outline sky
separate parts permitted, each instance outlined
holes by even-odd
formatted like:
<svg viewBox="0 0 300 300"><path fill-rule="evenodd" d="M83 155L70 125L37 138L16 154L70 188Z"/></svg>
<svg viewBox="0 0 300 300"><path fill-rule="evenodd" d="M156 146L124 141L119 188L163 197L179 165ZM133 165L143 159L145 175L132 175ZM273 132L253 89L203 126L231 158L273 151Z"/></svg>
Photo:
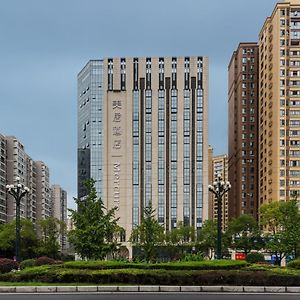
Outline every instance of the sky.
<svg viewBox="0 0 300 300"><path fill-rule="evenodd" d="M50 184L60 184L68 193L68 207L75 207L73 199L77 192L77 74L90 59L99 59L107 57L172 56L209 56L209 143L214 149L214 154L227 153L227 68L232 54L240 42L258 41L258 35L266 17L272 13L276 0L150 0L0 0L0 133L4 135L13 135L24 144L26 152L35 160L43 160L50 169Z"/></svg>

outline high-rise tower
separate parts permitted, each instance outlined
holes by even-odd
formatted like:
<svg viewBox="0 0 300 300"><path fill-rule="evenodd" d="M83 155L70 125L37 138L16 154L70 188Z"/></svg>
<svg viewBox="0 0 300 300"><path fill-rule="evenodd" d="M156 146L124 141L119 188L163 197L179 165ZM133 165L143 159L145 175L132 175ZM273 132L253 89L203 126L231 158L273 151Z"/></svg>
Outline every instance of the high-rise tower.
<svg viewBox="0 0 300 300"><path fill-rule="evenodd" d="M83 198L82 179L92 177L98 184L98 192L107 207L117 207L121 225L125 228L128 238L132 228L141 222L143 208L151 203L156 210L158 221L168 230L176 227L179 221L201 229L203 220L208 218L208 176L207 145L208 133L207 127L208 119L208 58L200 57L118 58L90 61L78 75L78 196ZM93 168L99 173L92 172Z"/></svg>

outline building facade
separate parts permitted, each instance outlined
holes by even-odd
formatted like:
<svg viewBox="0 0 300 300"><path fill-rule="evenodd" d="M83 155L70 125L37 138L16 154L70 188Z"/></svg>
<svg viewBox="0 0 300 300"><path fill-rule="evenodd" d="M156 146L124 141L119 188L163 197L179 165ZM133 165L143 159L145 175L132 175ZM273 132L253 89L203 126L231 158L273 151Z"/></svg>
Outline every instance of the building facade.
<svg viewBox="0 0 300 300"><path fill-rule="evenodd" d="M116 58L99 61L90 61L78 75L78 196L83 198L82 179L92 177L99 183L99 194L108 208L117 207L121 225L126 231L126 240L128 240L133 227L140 223L144 207L151 204L156 210L158 222L168 230L176 227L179 222L201 228L203 221L208 218L208 146L207 142L208 134L207 126L208 116L208 59L204 57L168 57L148 58ZM92 165L100 172L92 174Z"/></svg>
<svg viewBox="0 0 300 300"><path fill-rule="evenodd" d="M258 102L258 92L259 88L258 83L258 47L257 43L240 43L237 49L233 54L228 67L228 142L228 178L231 185L231 189L228 193L228 215L229 219L235 218L242 214L249 214L257 218L258 200L258 135L258 117L259 113Z"/></svg>
<svg viewBox="0 0 300 300"><path fill-rule="evenodd" d="M6 192L6 150L7 149L6 144L6 140L4 136L0 134L0 223L5 223L7 219L6 209L7 205Z"/></svg>
<svg viewBox="0 0 300 300"><path fill-rule="evenodd" d="M4 223L10 221L15 218L15 209L16 211L15 199L6 190L6 184L14 184L16 177L20 177L20 182L29 188L29 192L22 199L20 205L20 216L23 218L28 218L35 224L37 220L43 219L52 216L52 207L50 186L49 177L49 168L43 161L35 161L26 153L24 145L14 136L6 136L0 135L0 189L0 222Z"/></svg>
<svg viewBox="0 0 300 300"><path fill-rule="evenodd" d="M52 216L60 221L65 223L67 227L67 192L59 185L52 185L51 188L51 192L52 212ZM67 251L67 228L65 228L61 227L59 238L60 249L63 254Z"/></svg>
<svg viewBox="0 0 300 300"><path fill-rule="evenodd" d="M271 16L267 18L263 26L259 35L259 54L260 58L259 73L259 84L260 88L259 103L260 114L259 127L259 151L260 163L259 198L260 204L281 200L286 201L294 197L295 193L299 194L300 190L300 153L299 149L300 143L300 26L300 0L290 0L276 5Z"/></svg>

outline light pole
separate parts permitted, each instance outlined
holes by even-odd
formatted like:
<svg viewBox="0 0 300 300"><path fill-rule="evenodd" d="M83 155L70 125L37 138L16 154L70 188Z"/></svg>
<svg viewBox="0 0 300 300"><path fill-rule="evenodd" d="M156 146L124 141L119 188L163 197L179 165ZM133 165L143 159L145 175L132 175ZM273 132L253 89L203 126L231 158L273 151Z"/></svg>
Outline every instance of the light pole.
<svg viewBox="0 0 300 300"><path fill-rule="evenodd" d="M231 186L229 181L226 182L222 180L221 174L218 174L217 179L217 180L213 182L213 185L209 185L208 187L209 191L213 193L215 195L217 202L217 252L217 259L221 259L222 257L222 244L221 246L222 240L222 196L227 192L230 190Z"/></svg>
<svg viewBox="0 0 300 300"><path fill-rule="evenodd" d="M6 185L6 188L9 194L13 196L16 202L16 238L15 249L16 261L20 263L20 203L22 198L29 192L29 188L20 183L20 179L21 178L17 177L15 179L16 183L11 185Z"/></svg>

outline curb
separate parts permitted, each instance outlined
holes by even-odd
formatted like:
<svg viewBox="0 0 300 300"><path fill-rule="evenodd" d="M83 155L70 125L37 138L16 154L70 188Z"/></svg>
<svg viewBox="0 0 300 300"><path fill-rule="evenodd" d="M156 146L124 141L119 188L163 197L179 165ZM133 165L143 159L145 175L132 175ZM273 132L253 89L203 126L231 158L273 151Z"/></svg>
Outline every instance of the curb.
<svg viewBox="0 0 300 300"><path fill-rule="evenodd" d="M137 286L14 286L0 286L0 294L3 293L119 293L123 292L128 293L197 293L203 292L228 293L300 293L300 287L288 287L284 286L280 287L266 286L145 286L141 286L135 285Z"/></svg>

